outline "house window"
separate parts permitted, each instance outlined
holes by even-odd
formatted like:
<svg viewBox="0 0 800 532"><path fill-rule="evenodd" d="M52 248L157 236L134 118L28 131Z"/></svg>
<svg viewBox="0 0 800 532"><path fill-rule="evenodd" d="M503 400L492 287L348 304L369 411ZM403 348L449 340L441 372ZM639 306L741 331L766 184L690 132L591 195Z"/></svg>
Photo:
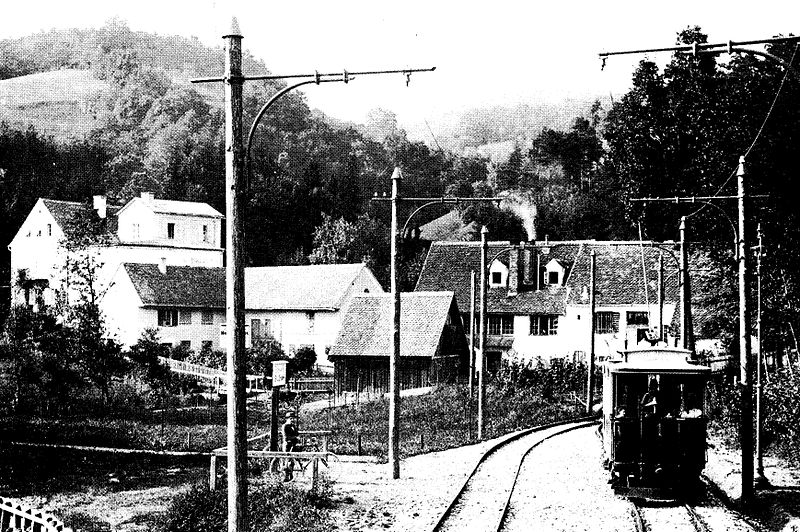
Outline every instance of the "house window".
<svg viewBox="0 0 800 532"><path fill-rule="evenodd" d="M170 239L174 239L175 237L175 223L167 223L167 238Z"/></svg>
<svg viewBox="0 0 800 532"><path fill-rule="evenodd" d="M208 236L209 238L208 226L204 224L202 227L202 236L203 242L208 242L209 240Z"/></svg>
<svg viewBox="0 0 800 532"><path fill-rule="evenodd" d="M140 224L136 223L132 225L132 228L133 238L137 240L140 238Z"/></svg>
<svg viewBox="0 0 800 532"><path fill-rule="evenodd" d="M184 310L180 310L179 313L179 324L182 325L190 325L192 322L192 312L190 311Z"/></svg>
<svg viewBox="0 0 800 532"><path fill-rule="evenodd" d="M596 334L604 334L617 333L619 330L619 312L598 312L595 314L594 329Z"/></svg>
<svg viewBox="0 0 800 532"><path fill-rule="evenodd" d="M251 340L257 340L262 338L261 319L251 319Z"/></svg>
<svg viewBox="0 0 800 532"><path fill-rule="evenodd" d="M173 327L177 325L178 321L178 311L175 309L158 309L158 326L165 327Z"/></svg>
<svg viewBox="0 0 800 532"><path fill-rule="evenodd" d="M488 318L488 335L513 335L513 316L503 315L490 315Z"/></svg>
<svg viewBox="0 0 800 532"><path fill-rule="evenodd" d="M308 331L309 335L314 333L315 323L315 313L313 312L308 312L307 314L308 326Z"/></svg>
<svg viewBox="0 0 800 532"><path fill-rule="evenodd" d="M52 225L48 223L47 226L47 236L52 236Z"/></svg>
<svg viewBox="0 0 800 532"><path fill-rule="evenodd" d="M274 338L272 329L271 320L269 319L264 319L263 324L263 333L266 338Z"/></svg>
<svg viewBox="0 0 800 532"><path fill-rule="evenodd" d="M502 282L502 273L500 272L492 272L491 284L494 285L500 285Z"/></svg>
<svg viewBox="0 0 800 532"><path fill-rule="evenodd" d="M649 326L649 317L648 312L644 311L628 311L626 314L626 322L628 326Z"/></svg>
<svg viewBox="0 0 800 532"><path fill-rule="evenodd" d="M208 351L212 350L213 346L213 342L210 340L204 340L202 341L201 342L201 347L202 351Z"/></svg>
<svg viewBox="0 0 800 532"><path fill-rule="evenodd" d="M558 315L532 315L530 318L530 335L538 336L556 335L558 327Z"/></svg>
<svg viewBox="0 0 800 532"><path fill-rule="evenodd" d="M214 323L214 316L213 311L205 310L203 310L201 316L201 324L206 325L213 325Z"/></svg>
<svg viewBox="0 0 800 532"><path fill-rule="evenodd" d="M191 341L189 340L182 340L180 343L180 347L183 349L187 350L187 351L191 349Z"/></svg>
<svg viewBox="0 0 800 532"><path fill-rule="evenodd" d="M552 285L556 285L559 284L559 272L555 271L552 271L548 272L548 284Z"/></svg>

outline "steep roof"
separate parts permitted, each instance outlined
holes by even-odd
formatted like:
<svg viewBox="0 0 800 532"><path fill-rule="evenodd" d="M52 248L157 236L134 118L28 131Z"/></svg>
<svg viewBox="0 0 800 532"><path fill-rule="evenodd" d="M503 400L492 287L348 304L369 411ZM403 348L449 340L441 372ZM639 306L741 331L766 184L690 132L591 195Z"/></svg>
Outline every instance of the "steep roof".
<svg viewBox="0 0 800 532"><path fill-rule="evenodd" d="M166 273L161 273L158 266L154 264L137 264L125 263L123 266L134 286L144 306L162 306L192 308L225 308L226 304L225 283L225 268L210 268L187 266L166 266Z"/></svg>
<svg viewBox="0 0 800 532"><path fill-rule="evenodd" d="M219 218L223 218L222 214L206 203L198 202L183 201L159 199L146 199L141 197L132 199L126 206L135 202L142 202L150 208L155 213L179 215L192 216L198 216Z"/></svg>
<svg viewBox="0 0 800 532"><path fill-rule="evenodd" d="M330 350L329 357L344 356L374 356L387 357L390 353L389 335L392 325L393 299L389 293L376 295L361 295L353 298L343 318L341 328L336 341ZM440 343L440 339L454 298L453 292L413 292L401 294L400 357L433 357Z"/></svg>
<svg viewBox="0 0 800 532"><path fill-rule="evenodd" d="M57 223L66 234L73 220L79 215L93 211L92 207L85 203L69 201L55 200L42 198L42 201ZM116 238L117 224L117 214L120 209L119 206L108 205L106 219L108 235Z"/></svg>
<svg viewBox="0 0 800 532"><path fill-rule="evenodd" d="M347 291L363 271L369 271L365 264L334 264L326 265L259 267L245 268L245 286L254 288L246 291L246 309L314 310L335 310L340 308Z"/></svg>
<svg viewBox="0 0 800 532"><path fill-rule="evenodd" d="M526 243L526 248L537 250L542 267L553 259L566 267L566 284L534 291L530 286L509 297L507 287L489 287L487 301L489 312L519 314L564 314L567 305L589 304L583 298L583 287L589 285L589 260L591 249L597 252L597 286L597 306L638 305L656 301L659 249L648 245L643 248L630 242L565 241ZM480 263L480 242L434 242L431 246L415 289L421 291L454 290L459 308L463 311L470 308L470 272L475 271L479 283ZM669 253L665 252L664 262L666 283L665 298L668 302L677 300L677 276L672 274L676 268ZM487 258L507 259L512 245L506 242L489 242ZM642 252L645 256L645 264L648 274L648 292L646 298L642 278Z"/></svg>

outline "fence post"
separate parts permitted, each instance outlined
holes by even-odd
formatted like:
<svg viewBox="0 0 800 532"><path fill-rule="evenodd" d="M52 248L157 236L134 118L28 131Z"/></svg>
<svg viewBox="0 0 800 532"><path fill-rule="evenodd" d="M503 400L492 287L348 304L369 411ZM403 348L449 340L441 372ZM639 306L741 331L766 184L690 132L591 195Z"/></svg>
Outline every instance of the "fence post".
<svg viewBox="0 0 800 532"><path fill-rule="evenodd" d="M217 456L212 453L210 460L209 486L210 491L216 491L217 473Z"/></svg>

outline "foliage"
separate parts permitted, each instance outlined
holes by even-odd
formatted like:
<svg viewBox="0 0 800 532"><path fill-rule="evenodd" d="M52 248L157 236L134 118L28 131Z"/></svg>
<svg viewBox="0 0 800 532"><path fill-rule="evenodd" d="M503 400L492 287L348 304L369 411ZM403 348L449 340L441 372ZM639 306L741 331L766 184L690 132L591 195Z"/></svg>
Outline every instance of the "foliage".
<svg viewBox="0 0 800 532"><path fill-rule="evenodd" d="M330 529L331 523L328 511L332 504L328 487L317 492L306 491L292 484L270 480L251 487L248 494L248 513L250 524L249 530L263 532L294 530L298 532L321 532ZM164 532L222 532L227 529L227 496L225 490L210 491L205 485L195 485L187 491L176 496L158 530Z"/></svg>
<svg viewBox="0 0 800 532"><path fill-rule="evenodd" d="M295 374L302 373L309 373L313 368L317 359L317 355L313 347L306 347L302 347L296 351L289 364L291 373Z"/></svg>
<svg viewBox="0 0 800 532"><path fill-rule="evenodd" d="M135 344L131 346L128 355L135 367L134 371L136 375L156 392L163 393L170 382L171 374L168 368L160 361L158 357L169 358L170 347L161 343L156 329L149 328L144 330Z"/></svg>
<svg viewBox="0 0 800 532"><path fill-rule="evenodd" d="M289 360L289 358L284 352L280 343L273 339L266 338L264 339L257 339L247 353L248 367L248 372L268 376L272 375L272 361Z"/></svg>
<svg viewBox="0 0 800 532"><path fill-rule="evenodd" d="M204 346L198 351L190 351L185 359L187 362L221 370L225 370L227 361L225 352L221 350L214 350L208 346Z"/></svg>

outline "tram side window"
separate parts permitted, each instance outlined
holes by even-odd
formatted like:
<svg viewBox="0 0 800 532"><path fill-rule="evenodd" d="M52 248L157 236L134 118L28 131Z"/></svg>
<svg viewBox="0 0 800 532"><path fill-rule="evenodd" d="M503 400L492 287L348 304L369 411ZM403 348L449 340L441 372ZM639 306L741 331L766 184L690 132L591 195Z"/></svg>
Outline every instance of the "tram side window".
<svg viewBox="0 0 800 532"><path fill-rule="evenodd" d="M645 393L647 388L646 383L645 376L641 375L621 375L616 378L615 395L614 399L615 403L614 411L617 418L638 418L639 412L638 406L640 397Z"/></svg>

